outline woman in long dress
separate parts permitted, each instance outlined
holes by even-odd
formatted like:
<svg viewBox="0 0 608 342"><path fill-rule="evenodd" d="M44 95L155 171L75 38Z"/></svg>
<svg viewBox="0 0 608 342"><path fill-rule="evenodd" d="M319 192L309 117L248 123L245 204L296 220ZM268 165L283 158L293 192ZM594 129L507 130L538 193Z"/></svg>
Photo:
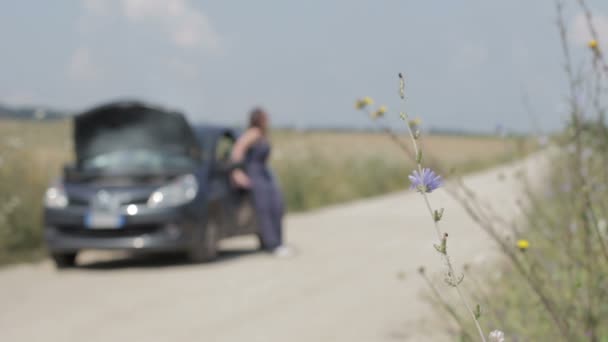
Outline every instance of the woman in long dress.
<svg viewBox="0 0 608 342"><path fill-rule="evenodd" d="M259 233L262 247L266 251L271 252L277 256L288 256L292 253L283 243L283 229L282 224L284 212L283 196L270 168L268 162L271 150L271 145L268 138L269 122L269 116L264 110L257 108L250 113L249 127L237 141L233 149L231 158L233 162L241 164L245 167L235 169L232 174L232 179L236 186L252 191L254 206L258 220Z"/></svg>

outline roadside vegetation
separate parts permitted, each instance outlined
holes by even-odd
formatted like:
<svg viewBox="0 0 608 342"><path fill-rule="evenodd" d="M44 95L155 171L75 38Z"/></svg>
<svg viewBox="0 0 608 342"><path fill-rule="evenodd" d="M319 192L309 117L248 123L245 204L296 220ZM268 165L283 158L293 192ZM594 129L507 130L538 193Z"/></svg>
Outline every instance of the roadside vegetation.
<svg viewBox="0 0 608 342"><path fill-rule="evenodd" d="M605 167L607 150L596 143L605 144L605 137L586 134L594 147L587 147L578 152L573 145L560 146L566 152L551 159L552 171L544 185L536 191L528 193L525 207L522 211L524 224L511 226L499 246L508 259L497 267L490 269L468 268L466 276L474 279L471 284L475 299L485 310L483 321L490 326L500 327L511 341L608 341L608 216L608 194L606 190L607 173ZM496 232L509 227L501 227L500 223L481 219L484 229ZM472 327L468 326L464 331L473 332Z"/></svg>
<svg viewBox="0 0 608 342"><path fill-rule="evenodd" d="M608 127L605 120L608 71L608 62L592 20L593 16L585 0L556 1L558 30L561 39L568 93L567 103L570 119L564 130L545 153L550 159L546 174L542 183L531 183L527 174L520 174L525 192L517 204L521 217L500 217L495 210L478 201L473 191L460 182L452 193L480 226L495 242L496 248L503 257L500 263L484 267L468 265L464 267L464 285L471 295L470 301L480 305L473 321L457 297L447 291L448 285L433 281L434 275L427 275L424 268L420 267L420 274L429 285L431 297L439 311L448 317L445 327L460 341L579 341L608 342L608 168ZM586 50L580 51L571 48L564 12L573 9L583 12L591 36ZM481 329L489 335L478 336ZM475 325L478 320L482 329Z"/></svg>
<svg viewBox="0 0 608 342"><path fill-rule="evenodd" d="M281 182L289 210L293 212L313 209L328 205L403 189L405 182L402 177L410 167L402 152L381 134L363 133L301 132L279 131L274 133L275 150L272 163ZM41 200L46 187L59 176L63 164L72 159L71 127L68 121L23 121L1 120L0 128L0 264L32 260L44 255L42 242L41 211ZM450 165L462 166L461 172L473 171L512 159L518 154L517 139L490 137L431 136L427 139L428 149L441 153L440 158L449 161ZM464 155L455 151L470 151Z"/></svg>
<svg viewBox="0 0 608 342"><path fill-rule="evenodd" d="M68 138L70 127L64 122L38 122L34 124L15 121L2 120L0 124L0 262L4 263L36 259L44 254L41 247L42 229L41 225L42 217L42 200L43 194L50 181L57 176L63 163L69 159L71 148Z"/></svg>

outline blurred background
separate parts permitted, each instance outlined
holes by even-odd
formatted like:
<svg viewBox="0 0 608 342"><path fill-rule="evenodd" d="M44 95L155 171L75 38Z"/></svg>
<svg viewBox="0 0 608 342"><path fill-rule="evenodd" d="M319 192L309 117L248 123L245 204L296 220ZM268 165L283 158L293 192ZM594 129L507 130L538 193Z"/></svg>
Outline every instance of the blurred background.
<svg viewBox="0 0 608 342"><path fill-rule="evenodd" d="M588 92L569 93L553 0L492 2L477 0L446 2L348 0L291 2L280 1L230 2L215 0L92 0L50 1L25 0L0 3L0 237L0 268L45 260L42 225L42 201L45 190L61 173L62 165L73 160L72 115L113 100L136 99L184 113L190 122L220 124L243 129L250 110L257 105L266 109L272 118L273 167L278 175L290 214L316 213L321 208L407 189L412 163L383 130L405 133L406 125L399 117L398 72L405 74L408 112L412 118L420 118L426 165L445 172L446 176L474 174L508 162L514 162L547 145L547 137L561 136L570 121L572 99L587 105L606 94L592 98ZM590 76L588 44L592 39L583 11L574 5L565 7L566 40L572 49L572 64L578 76ZM608 4L603 0L588 0L598 36L608 38ZM374 120L354 108L355 100L367 95L389 108L384 119ZM0 332L10 325L0 311ZM608 39L599 40L600 49L608 49Z"/></svg>
<svg viewBox="0 0 608 342"><path fill-rule="evenodd" d="M210 123L244 127L249 109L260 104L270 112L275 130L274 163L292 212L403 189L403 175L410 167L398 147L376 132L384 126L403 133L405 126L398 116L397 72L406 74L409 115L424 118L420 129L431 134L427 143L434 165L466 172L509 160L521 153L528 134L546 134L564 126L568 113L560 57L552 2L543 1L532 4L522 1L490 4L474 1L440 5L390 1L380 5L371 1L284 3L268 1L235 5L219 1L153 0L90 0L48 3L25 1L3 4L0 14L0 35L3 45L0 92L1 140L0 171L4 180L0 193L5 204L0 260L22 259L21 252L40 251L40 215L23 215L32 210L37 213L44 188L58 175L61 165L72 159L70 115L112 100L136 99L183 112L193 123ZM365 94L388 106L389 112L380 127L353 108L354 99ZM584 46L590 38L581 12L569 12L570 40L576 46ZM608 20L601 14L597 16L598 30L607 30ZM318 165L313 171L306 165Z"/></svg>
<svg viewBox="0 0 608 342"><path fill-rule="evenodd" d="M354 96L368 95L396 110L395 84L397 71L406 74L412 85L408 90L411 112L423 114L428 128L490 132L499 124L511 130L527 132L535 126L522 108L522 94L526 94L538 117L538 124L547 129L560 128L566 114L562 104L561 62L552 1L545 0L532 3L521 0L497 3L469 0L446 4L387 1L380 4L373 1L309 1L305 3L283 3L272 1L233 4L221 1L167 0L98 0L64 1L52 3L26 0L2 4L0 31L2 50L0 101L5 107L39 106L63 112L75 111L109 99L132 97L153 101L185 112L193 119L242 125L245 114L255 103L267 107L277 125L285 127L366 127L368 121L349 112ZM573 12L568 15L572 43L583 47L589 38L581 12ZM606 31L606 17L597 15L598 29ZM592 5L602 8L602 1L590 1Z"/></svg>

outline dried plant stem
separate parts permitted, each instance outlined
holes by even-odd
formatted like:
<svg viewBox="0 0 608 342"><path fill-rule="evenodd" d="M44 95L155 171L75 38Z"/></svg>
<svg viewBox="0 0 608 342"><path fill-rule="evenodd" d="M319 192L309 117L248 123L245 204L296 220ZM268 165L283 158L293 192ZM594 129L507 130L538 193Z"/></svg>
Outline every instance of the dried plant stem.
<svg viewBox="0 0 608 342"><path fill-rule="evenodd" d="M480 205L473 191L460 179L458 179L458 185L464 196L455 191L450 191L452 196L465 210L474 221L478 223L481 228L496 242L502 251L509 259L513 264L518 272L525 278L528 284L538 297L555 324L560 331L562 336L566 341L570 340L571 335L569 326L567 321L562 318L554 303L545 292L544 286L544 282L536 278L533 273L529 271L526 265L514 252L510 245L504 241L494 226L491 215L487 213L488 209Z"/></svg>
<svg viewBox="0 0 608 342"><path fill-rule="evenodd" d="M603 255L606 261L608 262L608 247L607 247L599 227L599 220L592 206L590 197L587 194L587 213L588 217L587 219L591 221L593 225L595 235L598 241Z"/></svg>
<svg viewBox="0 0 608 342"><path fill-rule="evenodd" d="M560 33L561 42L565 60L565 70L570 86L570 94L571 114L574 131L574 144L576 153L574 158L575 170L575 183L578 188L582 190L582 196L583 202L580 211L580 218L584 225L584 241L586 261L587 291L586 310L587 314L586 321L588 333L592 341L597 341L596 331L597 327L595 320L596 290L592 283L595 265L596 261L591 247L593 243L592 231L591 226L599 224L587 212L587 208L591 208L591 203L588 192L589 186L583 171L583 163L582 156L583 146L582 135L583 131L581 121L583 120L581 107L577 100L577 91L579 85L572 71L572 61L567 38L565 21L563 13L563 2L560 0L556 0L556 5L558 14L558 18L557 22ZM592 37L596 40L597 45L597 33L592 22L592 15L584 0L578 0L579 5L583 8ZM608 67L605 63L599 45L593 49L595 56L596 62L604 63L604 69L608 74Z"/></svg>
<svg viewBox="0 0 608 342"><path fill-rule="evenodd" d="M457 323L462 329L462 332L467 338L472 340L472 336L464 329L465 326L461 318L451 305L446 302L442 297L439 291L432 282L423 270L419 271L421 276L425 281L427 285L431 290L437 302L438 301L445 310Z"/></svg>
<svg viewBox="0 0 608 342"><path fill-rule="evenodd" d="M599 43L599 36L596 28L593 22L593 16L591 11L585 0L577 0L579 5L582 9L584 13L589 31L593 40ZM606 75L608 77L608 62L604 58L603 54L599 46L595 50L596 55L595 57L596 61L601 67Z"/></svg>
<svg viewBox="0 0 608 342"><path fill-rule="evenodd" d="M411 161L415 162L415 156L410 149L407 144L404 143L395 132L393 132L390 128L386 126L381 124L378 119L372 119L375 123L379 129L380 129L400 148L408 157ZM373 117L372 113L370 109L368 109L365 112L368 116Z"/></svg>
<svg viewBox="0 0 608 342"><path fill-rule="evenodd" d="M557 328L559 329L564 340L569 341L571 334L567 321L562 318L554 304L546 294L543 287L543 282L535 278L520 259L516 256L511 247L504 242L490 220L484 219L485 214L479 208L474 206L475 201L468 198L464 198L456 194L454 195L458 197L458 201L473 220L496 241L503 252L511 261L521 275L526 279L528 284L536 294L554 322Z"/></svg>
<svg viewBox="0 0 608 342"><path fill-rule="evenodd" d="M600 128L605 130L605 114L600 102L601 92L601 83L602 79L600 71L603 71L608 78L608 63L605 59L601 48L599 45L593 49L594 53L593 59L593 63L595 79L595 85L593 97L593 102L594 110L598 113L599 117ZM586 220L591 220L604 257L608 262L608 248L599 230L598 220L593 210L591 197L586 189L584 190L585 200L585 205L588 209L588 216L586 216ZM599 36L596 28L593 22L593 15L585 0L576 0L583 11L585 16L587 25L593 39L597 42L599 41ZM605 163L608 157L604 153L603 156ZM562 38L562 44L566 44L563 37ZM602 137L607 138L605 134L601 134ZM565 26L562 22L561 26Z"/></svg>
<svg viewBox="0 0 608 342"><path fill-rule="evenodd" d="M439 252L443 257L448 269L447 279L449 284L455 288L461 301L470 315L474 322L482 342L486 342L485 335L481 327L478 319L476 315L465 298L459 284L462 278L458 279L446 248L444 248ZM419 147L416 134L414 133L410 124L408 115L405 109L405 90L404 79L400 73L400 95L404 109L401 113L402 118L406 121L407 128L414 150L418 172L422 175L423 169L421 161L422 159L422 153ZM435 213L431 204L428 196L425 191L420 191L423 197L436 231L438 238L439 246L446 244L447 234L442 233L438 219L435 217Z"/></svg>

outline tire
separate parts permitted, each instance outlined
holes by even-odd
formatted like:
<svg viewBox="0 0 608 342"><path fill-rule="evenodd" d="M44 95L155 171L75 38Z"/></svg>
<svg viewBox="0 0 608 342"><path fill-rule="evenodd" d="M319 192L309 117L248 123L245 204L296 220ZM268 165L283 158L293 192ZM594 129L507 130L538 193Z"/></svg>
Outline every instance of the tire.
<svg viewBox="0 0 608 342"><path fill-rule="evenodd" d="M204 229L200 229L195 236L195 242L189 251L188 256L191 262L196 263L203 263L210 262L216 259L218 255L218 245L220 233L219 226L215 220L211 219L207 223Z"/></svg>
<svg viewBox="0 0 608 342"><path fill-rule="evenodd" d="M62 269L71 268L76 266L76 261L77 253L53 253L52 256L54 262L57 269Z"/></svg>

